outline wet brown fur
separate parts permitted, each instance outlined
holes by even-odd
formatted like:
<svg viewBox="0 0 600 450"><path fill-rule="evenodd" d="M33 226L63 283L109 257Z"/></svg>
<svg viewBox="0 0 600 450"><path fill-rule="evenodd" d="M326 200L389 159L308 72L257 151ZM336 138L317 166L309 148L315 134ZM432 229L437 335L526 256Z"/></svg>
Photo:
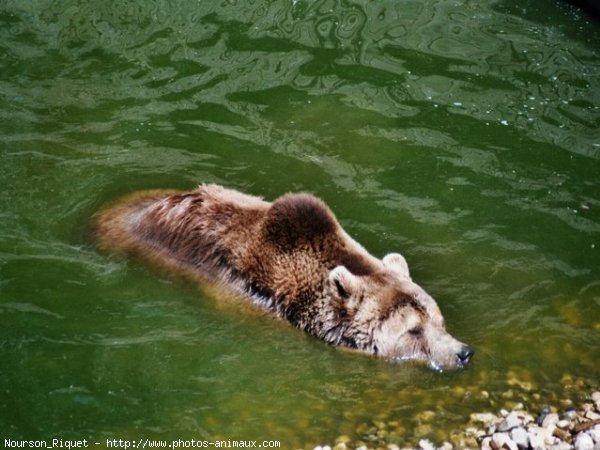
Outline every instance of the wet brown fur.
<svg viewBox="0 0 600 450"><path fill-rule="evenodd" d="M93 219L93 232L98 245L102 250L122 252L139 256L167 269L190 276L215 281L247 297L298 327L330 343L378 353L373 336L383 323L408 308L425 322L440 313L433 300L419 300L404 287L410 278L388 269L345 233L328 207L320 200L309 194L286 194L272 203L215 185L202 185L192 192L162 191L148 191L127 196L99 212ZM363 301L369 289L378 291L376 300Z"/></svg>

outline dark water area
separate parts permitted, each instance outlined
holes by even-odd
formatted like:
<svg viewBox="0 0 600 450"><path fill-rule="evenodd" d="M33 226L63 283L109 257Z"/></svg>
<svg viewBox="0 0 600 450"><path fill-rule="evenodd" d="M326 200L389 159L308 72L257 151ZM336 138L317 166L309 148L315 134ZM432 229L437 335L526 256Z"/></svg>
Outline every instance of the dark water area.
<svg viewBox="0 0 600 450"><path fill-rule="evenodd" d="M270 1L3 1L0 11L0 439L84 439L105 444L107 439L227 439L280 440L283 448L309 448L347 434L353 441L368 439L372 423L397 423L387 441L412 446L421 436L444 441L473 411L581 398L600 383L600 22L566 2L541 0L347 1L274 0ZM145 265L97 252L88 235L89 218L105 203L133 190L157 188L191 189L201 182L218 183L271 200L289 191L309 191L326 200L346 230L376 256L397 250L406 256L414 279L438 301L451 333L478 351L467 370L438 373L419 365L391 363L334 349L248 307L156 272ZM433 410L436 426L423 426L421 418Z"/></svg>

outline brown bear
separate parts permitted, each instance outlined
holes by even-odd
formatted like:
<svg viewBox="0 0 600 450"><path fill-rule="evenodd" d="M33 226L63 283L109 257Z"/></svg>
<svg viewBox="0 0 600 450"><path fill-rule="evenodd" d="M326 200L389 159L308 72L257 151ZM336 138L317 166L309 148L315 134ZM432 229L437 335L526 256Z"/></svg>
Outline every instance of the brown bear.
<svg viewBox="0 0 600 450"><path fill-rule="evenodd" d="M101 249L136 254L162 266L209 279L232 289L301 329L333 345L346 347L395 360L419 360L428 362L435 369L463 367L470 361L474 351L447 333L442 315L435 301L411 279L406 261L400 254L391 253L380 260L370 254L344 231L329 208L320 200L309 194L287 194L270 203L259 198L215 185L202 185L191 192L158 191L140 192L126 197L97 214L92 222L96 239Z"/></svg>

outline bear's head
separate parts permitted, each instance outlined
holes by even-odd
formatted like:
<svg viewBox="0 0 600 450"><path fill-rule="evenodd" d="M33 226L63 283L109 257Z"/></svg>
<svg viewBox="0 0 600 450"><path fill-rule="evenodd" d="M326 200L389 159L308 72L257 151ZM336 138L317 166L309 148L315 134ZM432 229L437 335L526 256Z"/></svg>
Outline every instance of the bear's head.
<svg viewBox="0 0 600 450"><path fill-rule="evenodd" d="M422 288L412 281L405 258L396 253L391 253L382 259L382 270L360 276L352 273L344 266L336 266L329 274L330 288L345 324L344 340L349 346L393 360L418 360L427 362L432 367L438 370L464 367L470 360L474 352L471 348L451 336L445 329L445 323L438 305Z"/></svg>

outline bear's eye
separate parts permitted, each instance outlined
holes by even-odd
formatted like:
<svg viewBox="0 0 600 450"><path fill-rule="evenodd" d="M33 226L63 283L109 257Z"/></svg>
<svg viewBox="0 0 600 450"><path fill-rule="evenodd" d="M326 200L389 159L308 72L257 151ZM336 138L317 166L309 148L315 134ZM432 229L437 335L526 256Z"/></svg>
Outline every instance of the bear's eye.
<svg viewBox="0 0 600 450"><path fill-rule="evenodd" d="M423 329L421 326L417 326L412 328L407 332L411 335L417 337L422 335L423 333Z"/></svg>
<svg viewBox="0 0 600 450"><path fill-rule="evenodd" d="M335 286L338 292L338 294L340 297L345 299L349 297L349 293L345 290L341 283L337 280L335 280Z"/></svg>

